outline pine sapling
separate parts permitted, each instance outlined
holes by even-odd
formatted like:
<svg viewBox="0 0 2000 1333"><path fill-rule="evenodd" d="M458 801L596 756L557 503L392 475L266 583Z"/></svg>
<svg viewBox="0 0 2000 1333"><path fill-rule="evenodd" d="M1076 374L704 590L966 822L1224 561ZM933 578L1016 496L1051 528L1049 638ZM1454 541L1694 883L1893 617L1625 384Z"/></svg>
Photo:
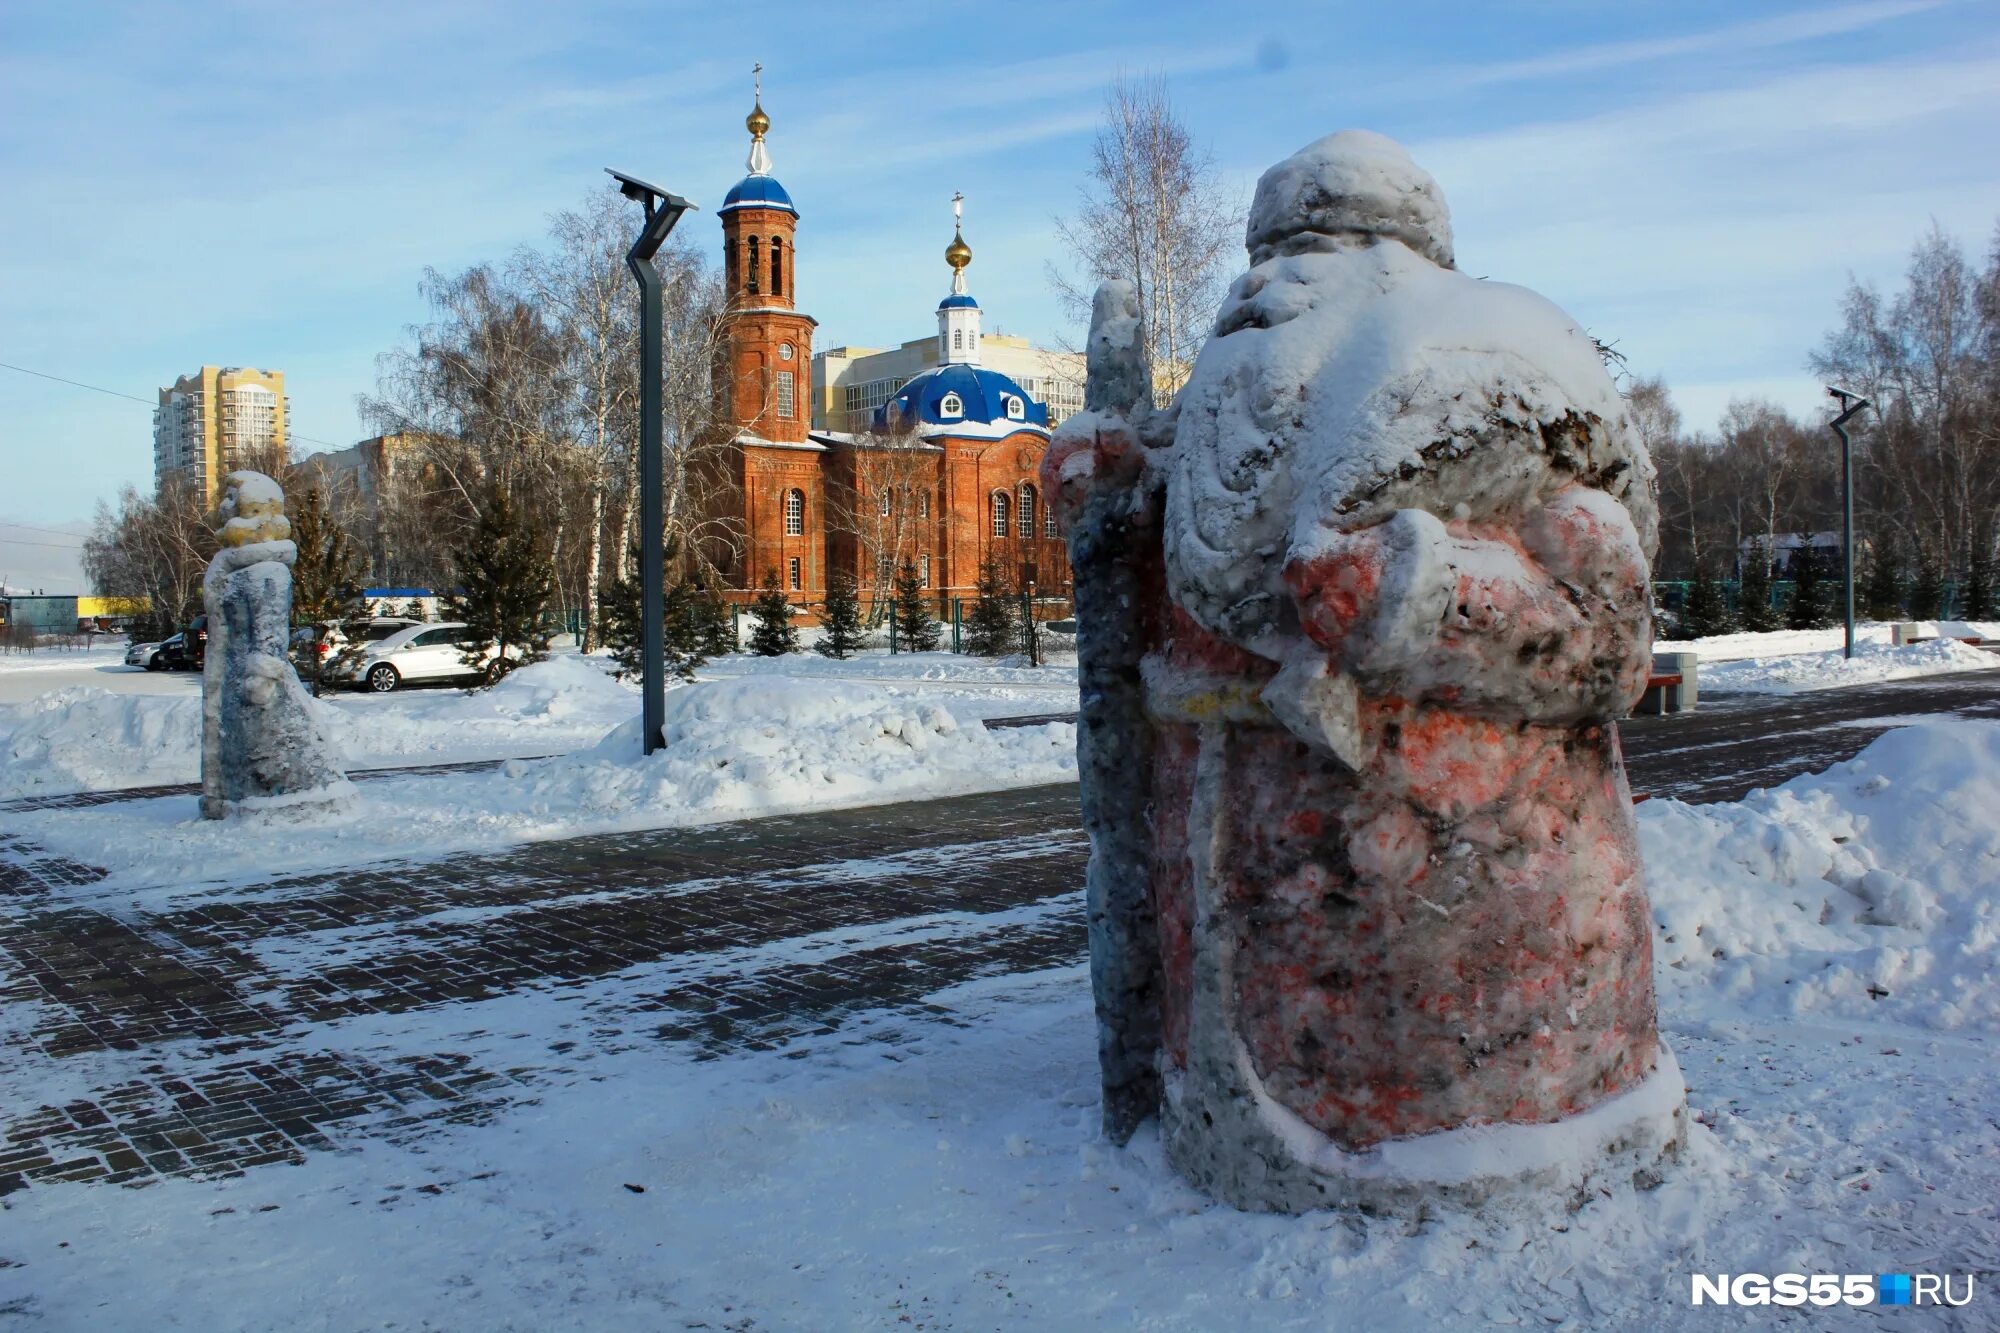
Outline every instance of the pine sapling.
<svg viewBox="0 0 2000 1333"><path fill-rule="evenodd" d="M751 652L761 656L780 656L800 651L799 633L793 623L791 605L787 595L780 585L777 573L774 569L767 572L752 608L753 624L749 646Z"/></svg>
<svg viewBox="0 0 2000 1333"><path fill-rule="evenodd" d="M842 571L836 571L829 579L822 636L815 647L819 653L830 658L845 659L860 651L865 643L858 592L852 576Z"/></svg>
<svg viewBox="0 0 2000 1333"><path fill-rule="evenodd" d="M988 560L981 568L977 588L977 600L965 623L965 648L969 654L997 658L1015 651L1021 646L1015 623L1015 598L1009 595L1001 565L997 560Z"/></svg>
<svg viewBox="0 0 2000 1333"><path fill-rule="evenodd" d="M921 579L913 562L905 560L896 574L891 614L899 646L907 652L935 652L941 644L942 626L931 614Z"/></svg>

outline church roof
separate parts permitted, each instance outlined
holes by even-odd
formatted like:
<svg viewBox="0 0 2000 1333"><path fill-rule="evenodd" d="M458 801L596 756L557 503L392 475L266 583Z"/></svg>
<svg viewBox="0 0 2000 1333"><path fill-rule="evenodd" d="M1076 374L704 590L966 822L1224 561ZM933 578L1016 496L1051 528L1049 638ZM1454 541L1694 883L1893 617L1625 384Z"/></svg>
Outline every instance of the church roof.
<svg viewBox="0 0 2000 1333"><path fill-rule="evenodd" d="M999 438L1020 430L1048 433L1047 405L1036 402L1014 379L998 371L963 363L953 363L929 370L908 381L876 415L878 426L892 425L890 413L905 423L914 419L921 433ZM946 397L956 395L961 412L949 416L942 410ZM1009 396L1020 399L1021 415L1013 418L1006 410Z"/></svg>
<svg viewBox="0 0 2000 1333"><path fill-rule="evenodd" d="M946 296L940 303L938 309L959 308L979 308L975 299L966 293L953 293Z"/></svg>
<svg viewBox="0 0 2000 1333"><path fill-rule="evenodd" d="M783 210L797 217L798 212L784 187L773 177L766 174L752 174L742 179L729 190L718 213L749 207L765 207Z"/></svg>

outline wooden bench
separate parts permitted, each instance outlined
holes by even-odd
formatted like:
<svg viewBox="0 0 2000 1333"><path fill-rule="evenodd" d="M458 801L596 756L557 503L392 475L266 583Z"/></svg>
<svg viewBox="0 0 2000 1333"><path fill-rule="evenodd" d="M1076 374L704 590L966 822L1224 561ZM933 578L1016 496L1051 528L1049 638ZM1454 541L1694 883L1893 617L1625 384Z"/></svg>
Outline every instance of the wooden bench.
<svg viewBox="0 0 2000 1333"><path fill-rule="evenodd" d="M1665 715L1670 711L1668 705L1670 690L1679 687L1684 680L1681 674L1649 676L1645 691L1634 711L1634 715L1649 713L1653 715Z"/></svg>

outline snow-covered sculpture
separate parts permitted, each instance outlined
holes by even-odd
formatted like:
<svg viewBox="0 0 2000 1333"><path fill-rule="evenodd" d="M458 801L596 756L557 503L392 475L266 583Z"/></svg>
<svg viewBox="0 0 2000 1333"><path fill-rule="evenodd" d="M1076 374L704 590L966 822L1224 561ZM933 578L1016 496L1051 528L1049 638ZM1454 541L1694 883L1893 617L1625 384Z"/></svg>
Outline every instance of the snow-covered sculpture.
<svg viewBox="0 0 2000 1333"><path fill-rule="evenodd" d="M270 477L249 470L229 473L218 514L220 546L203 580L208 632L203 684L202 815L215 820L237 813L304 813L342 804L352 790L287 656L292 604L291 568L296 558L281 488Z"/></svg>
<svg viewBox="0 0 2000 1333"><path fill-rule="evenodd" d="M1043 463L1044 488L1066 520L1079 605L1084 812L1094 845L1087 889L1108 1136L1120 1142L1157 1109L1169 1157L1195 1183L1236 1206L1293 1211L1332 1204L1404 1209L1446 1196L1475 1205L1509 1184L1573 1187L1599 1171L1649 1172L1678 1147L1686 1123L1679 1072L1657 1036L1648 905L1615 727L1643 690L1650 654L1648 561L1656 539L1651 464L1591 338L1544 298L1456 271L1447 210L1436 184L1391 140L1354 131L1322 139L1263 174L1247 225L1250 257L1175 403L1154 411L1130 284L1106 283L1093 309L1086 410L1063 423Z"/></svg>

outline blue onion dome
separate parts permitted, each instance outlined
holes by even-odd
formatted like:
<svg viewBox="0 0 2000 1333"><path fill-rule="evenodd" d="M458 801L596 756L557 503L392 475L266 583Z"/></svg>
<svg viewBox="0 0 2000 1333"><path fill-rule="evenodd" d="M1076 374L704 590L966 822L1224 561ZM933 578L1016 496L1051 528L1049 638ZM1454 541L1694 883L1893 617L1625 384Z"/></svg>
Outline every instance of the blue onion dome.
<svg viewBox="0 0 2000 1333"><path fill-rule="evenodd" d="M952 363L926 371L907 382L875 416L878 429L914 425L928 433L1000 437L1021 430L1048 433L1047 405L1036 402L1014 379L998 371L964 363Z"/></svg>
<svg viewBox="0 0 2000 1333"><path fill-rule="evenodd" d="M787 211L797 218L798 212L784 187L773 177L766 175L751 175L740 181L728 191L718 213L745 207L765 207Z"/></svg>
<svg viewBox="0 0 2000 1333"><path fill-rule="evenodd" d="M941 301L938 309L967 308L978 309L978 303L969 294L956 292L949 295Z"/></svg>

